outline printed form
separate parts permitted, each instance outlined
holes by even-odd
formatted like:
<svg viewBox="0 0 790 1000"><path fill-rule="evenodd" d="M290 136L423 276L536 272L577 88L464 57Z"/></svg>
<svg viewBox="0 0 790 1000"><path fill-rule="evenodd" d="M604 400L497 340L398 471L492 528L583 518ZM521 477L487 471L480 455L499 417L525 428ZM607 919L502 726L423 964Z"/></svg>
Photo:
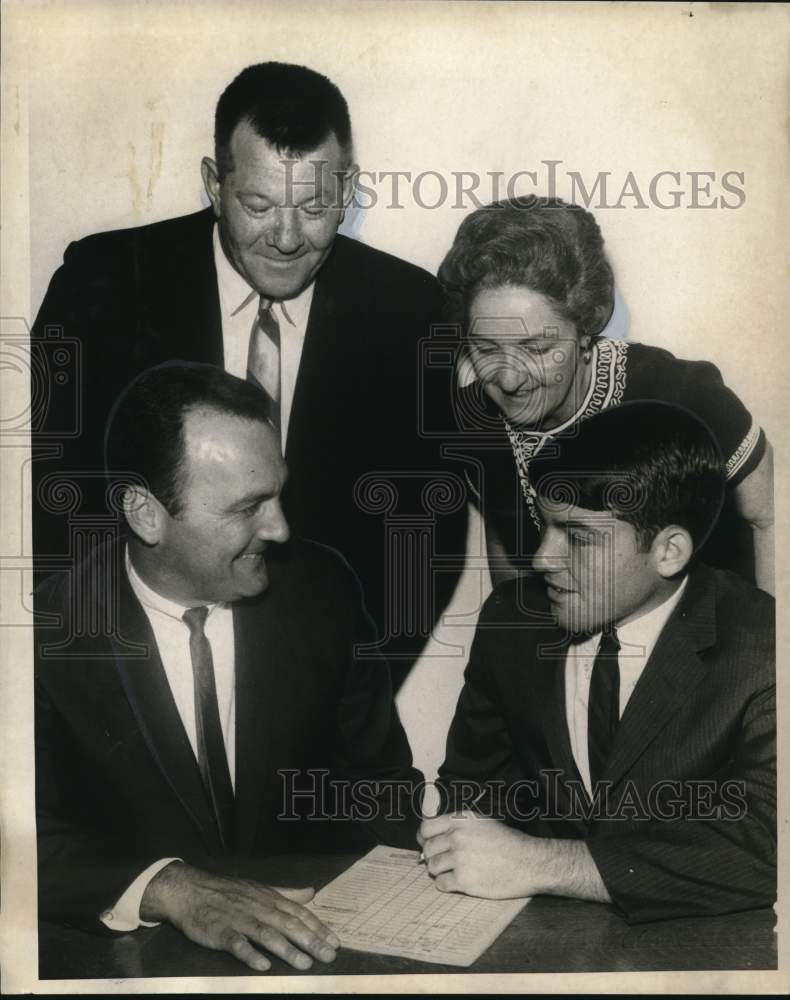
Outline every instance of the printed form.
<svg viewBox="0 0 790 1000"><path fill-rule="evenodd" d="M529 900L486 900L454 893L442 893L435 886L424 864L419 863L419 852L378 846L317 893L308 906L340 939L342 946L350 949L411 958L423 961L468 967L487 949Z"/></svg>

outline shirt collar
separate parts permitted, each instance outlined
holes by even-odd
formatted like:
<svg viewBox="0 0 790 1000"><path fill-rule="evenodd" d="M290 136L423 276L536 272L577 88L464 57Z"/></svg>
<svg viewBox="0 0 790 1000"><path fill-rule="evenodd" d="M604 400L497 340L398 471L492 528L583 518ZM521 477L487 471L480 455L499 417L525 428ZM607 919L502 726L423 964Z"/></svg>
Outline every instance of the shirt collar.
<svg viewBox="0 0 790 1000"><path fill-rule="evenodd" d="M124 562L126 570L132 590L144 608L158 612L170 618L182 621L184 612L189 608L194 606L173 601L159 594L144 582L133 566L131 559L128 544L125 548ZM209 616L213 610L222 605L214 604L207 604Z"/></svg>
<svg viewBox="0 0 790 1000"><path fill-rule="evenodd" d="M617 633L621 644L636 645L642 645L649 652L653 649L661 631L680 600L688 581L687 576L678 588L662 603L645 614L622 625L617 625Z"/></svg>
<svg viewBox="0 0 790 1000"><path fill-rule="evenodd" d="M215 222L212 239L214 259L217 276L221 310L223 317L232 317L246 307L250 302L259 297L259 293L239 274L227 258L220 241L218 227ZM314 290L314 282L312 282L294 298L276 303L281 313L289 324L303 331L305 330Z"/></svg>
<svg viewBox="0 0 790 1000"><path fill-rule="evenodd" d="M621 645L638 646L643 647L648 657L654 646L660 633L679 601L687 585L688 577L686 577L678 588L662 603L645 614L622 625L617 625L617 635ZM583 656L596 654L603 634L599 632L572 642L577 655Z"/></svg>

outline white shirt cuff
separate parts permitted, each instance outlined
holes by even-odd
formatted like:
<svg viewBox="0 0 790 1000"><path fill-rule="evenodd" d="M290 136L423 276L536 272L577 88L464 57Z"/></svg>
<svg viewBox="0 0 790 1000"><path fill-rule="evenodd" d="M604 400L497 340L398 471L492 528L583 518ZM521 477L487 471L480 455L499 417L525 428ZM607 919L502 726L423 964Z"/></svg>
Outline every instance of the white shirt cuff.
<svg viewBox="0 0 790 1000"><path fill-rule="evenodd" d="M165 858L157 861L148 867L134 880L111 908L103 911L100 915L101 922L110 929L119 932L127 932L135 930L141 926L148 927L158 926L158 924L144 921L140 918L140 907L143 895L149 883L161 870L174 861L182 862L181 858Z"/></svg>

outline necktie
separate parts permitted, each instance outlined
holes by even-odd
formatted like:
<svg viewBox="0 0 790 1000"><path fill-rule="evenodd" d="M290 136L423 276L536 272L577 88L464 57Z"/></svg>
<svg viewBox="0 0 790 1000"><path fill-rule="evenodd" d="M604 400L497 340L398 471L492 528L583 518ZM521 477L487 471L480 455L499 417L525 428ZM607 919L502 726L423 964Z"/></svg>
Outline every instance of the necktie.
<svg viewBox="0 0 790 1000"><path fill-rule="evenodd" d="M271 422L279 434L281 426L280 398L281 394L280 351L280 330L278 321L272 309L272 301L261 297L259 309L250 334L247 367L247 380L257 385L266 395L269 401Z"/></svg>
<svg viewBox="0 0 790 1000"><path fill-rule="evenodd" d="M232 851L233 839L234 795L223 738L218 706L211 647L204 630L208 609L203 606L186 610L182 617L190 632L190 652L193 670L195 711L197 735L198 762L205 789L212 808L223 848Z"/></svg>
<svg viewBox="0 0 790 1000"><path fill-rule="evenodd" d="M618 654L621 647L614 628L603 634L592 672L588 704L588 745L591 785L593 789L604 773L619 720L619 690L620 684Z"/></svg>

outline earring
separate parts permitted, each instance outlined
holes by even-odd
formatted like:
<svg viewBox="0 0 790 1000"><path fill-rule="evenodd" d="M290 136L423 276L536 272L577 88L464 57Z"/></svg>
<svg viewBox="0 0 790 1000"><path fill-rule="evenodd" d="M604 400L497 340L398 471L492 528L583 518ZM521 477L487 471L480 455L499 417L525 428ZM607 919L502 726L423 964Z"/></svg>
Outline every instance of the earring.
<svg viewBox="0 0 790 1000"><path fill-rule="evenodd" d="M588 365L590 364L592 356L592 352L589 346L583 350L582 355L583 362Z"/></svg>

